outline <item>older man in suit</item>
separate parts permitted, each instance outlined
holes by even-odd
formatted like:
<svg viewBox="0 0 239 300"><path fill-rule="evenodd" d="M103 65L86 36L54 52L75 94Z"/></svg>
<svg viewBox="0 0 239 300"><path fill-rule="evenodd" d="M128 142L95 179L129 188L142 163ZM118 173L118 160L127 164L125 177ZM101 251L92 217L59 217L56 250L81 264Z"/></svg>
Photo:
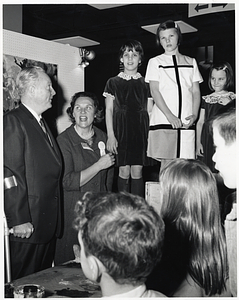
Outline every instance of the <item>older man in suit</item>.
<svg viewBox="0 0 239 300"><path fill-rule="evenodd" d="M12 229L13 233L10 237L11 271L13 280L41 270L46 268L51 267L54 255L56 238L60 235L61 223L60 188L61 173L62 165L60 153L56 143L47 125L42 118L42 113L52 107L52 99L55 94L51 81L47 74L40 67L31 67L23 69L18 75L16 81L21 99L20 106L4 115L3 119L4 124L4 208L8 227Z"/></svg>

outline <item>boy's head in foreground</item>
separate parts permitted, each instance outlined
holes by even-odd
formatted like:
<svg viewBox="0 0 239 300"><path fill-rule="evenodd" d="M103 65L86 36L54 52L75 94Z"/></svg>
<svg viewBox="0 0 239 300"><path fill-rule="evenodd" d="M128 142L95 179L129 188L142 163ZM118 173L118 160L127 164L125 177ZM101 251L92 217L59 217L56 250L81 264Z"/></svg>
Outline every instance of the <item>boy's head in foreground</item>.
<svg viewBox="0 0 239 300"><path fill-rule="evenodd" d="M117 285L128 285L137 286L145 282L147 277L161 257L161 251L164 235L164 223L152 207L148 205L144 199L138 196L126 193L101 193L95 194L88 192L83 196L82 200L77 202L75 211L77 215L74 223L75 227L79 232L78 237L81 249L81 253L80 258L83 272L89 279L100 282L103 272L112 278Z"/></svg>
<svg viewBox="0 0 239 300"><path fill-rule="evenodd" d="M215 149L215 152L212 159L215 163L215 167L219 172L224 181L224 184L229 188L233 189L237 187L237 173L238 169L237 164L237 154L236 131L236 112L235 108L233 108L220 115L216 116L211 122L213 133L213 137Z"/></svg>

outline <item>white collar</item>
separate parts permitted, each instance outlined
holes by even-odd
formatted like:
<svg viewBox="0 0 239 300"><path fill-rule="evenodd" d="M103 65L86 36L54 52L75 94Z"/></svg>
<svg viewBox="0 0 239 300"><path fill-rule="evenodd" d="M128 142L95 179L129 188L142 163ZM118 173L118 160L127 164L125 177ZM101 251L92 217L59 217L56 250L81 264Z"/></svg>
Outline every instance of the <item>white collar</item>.
<svg viewBox="0 0 239 300"><path fill-rule="evenodd" d="M127 74L123 72L121 72L118 74L118 78L119 77L126 80L134 79L138 79L142 77L140 73L138 71L136 74L132 75Z"/></svg>
<svg viewBox="0 0 239 300"><path fill-rule="evenodd" d="M101 298L108 298L112 297L117 298L128 298L132 297L137 298L141 297L145 292L146 290L146 286L145 284L141 284L141 285L128 292L120 294L109 296L105 296Z"/></svg>

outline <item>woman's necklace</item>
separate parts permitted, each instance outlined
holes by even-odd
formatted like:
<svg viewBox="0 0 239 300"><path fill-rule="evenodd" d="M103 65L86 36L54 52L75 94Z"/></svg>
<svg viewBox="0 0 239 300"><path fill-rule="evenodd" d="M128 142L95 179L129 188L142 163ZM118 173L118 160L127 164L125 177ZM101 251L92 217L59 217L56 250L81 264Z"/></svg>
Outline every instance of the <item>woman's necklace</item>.
<svg viewBox="0 0 239 300"><path fill-rule="evenodd" d="M91 128L90 132L86 135L82 135L78 130L76 124L74 127L77 134L88 144L90 145L88 146L91 146L93 142L93 138L94 134L95 133L93 128Z"/></svg>

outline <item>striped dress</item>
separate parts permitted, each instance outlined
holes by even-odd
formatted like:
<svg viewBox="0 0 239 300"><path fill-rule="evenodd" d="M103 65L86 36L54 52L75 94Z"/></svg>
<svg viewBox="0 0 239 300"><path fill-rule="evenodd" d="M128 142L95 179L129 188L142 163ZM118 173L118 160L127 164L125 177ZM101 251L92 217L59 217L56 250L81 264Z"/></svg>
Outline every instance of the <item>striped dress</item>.
<svg viewBox="0 0 239 300"><path fill-rule="evenodd" d="M146 72L145 81L159 81L159 90L164 100L168 107L174 115L181 119L184 124L188 122L184 119L193 113L193 82L203 82L202 77L200 73L195 59L190 57L179 54L177 55L170 55L162 54L149 60ZM149 131L147 155L158 160L164 159L185 158L195 158L195 126L193 126L188 129L178 128L180 129L173 129L165 116L159 108L154 104L150 118L150 127Z"/></svg>

